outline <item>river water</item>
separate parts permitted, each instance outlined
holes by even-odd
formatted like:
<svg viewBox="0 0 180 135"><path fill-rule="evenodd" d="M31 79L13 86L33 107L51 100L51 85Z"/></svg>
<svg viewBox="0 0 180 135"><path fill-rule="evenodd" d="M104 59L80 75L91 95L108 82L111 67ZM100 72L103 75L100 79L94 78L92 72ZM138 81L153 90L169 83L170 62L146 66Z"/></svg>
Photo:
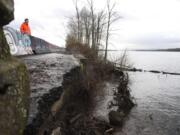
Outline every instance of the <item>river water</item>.
<svg viewBox="0 0 180 135"><path fill-rule="evenodd" d="M139 72L129 72L131 93L135 100L137 105L132 110L127 121L126 121L122 130L116 133L118 135L180 135L180 76L149 73ZM134 67L146 70L157 70L171 72L180 72L180 52L140 52L130 51L127 52L128 58L129 63ZM123 52L113 51L109 53L109 59L114 59L120 57Z"/></svg>

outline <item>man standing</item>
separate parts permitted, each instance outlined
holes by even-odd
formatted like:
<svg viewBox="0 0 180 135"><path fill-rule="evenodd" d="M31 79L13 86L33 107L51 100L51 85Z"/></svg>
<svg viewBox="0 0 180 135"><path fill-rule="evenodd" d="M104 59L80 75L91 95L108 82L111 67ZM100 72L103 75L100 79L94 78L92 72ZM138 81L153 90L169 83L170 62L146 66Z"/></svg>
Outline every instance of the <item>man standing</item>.
<svg viewBox="0 0 180 135"><path fill-rule="evenodd" d="M26 18L22 24L21 23L20 30L22 34L24 34L31 35L31 31L29 25L29 19Z"/></svg>
<svg viewBox="0 0 180 135"><path fill-rule="evenodd" d="M31 31L29 25L29 20L26 18L22 24L21 23L20 29L21 33L22 33L20 38L21 38L19 41L19 43L20 47L24 50L25 54L33 54L32 48L31 45L31 39L29 35L31 35Z"/></svg>

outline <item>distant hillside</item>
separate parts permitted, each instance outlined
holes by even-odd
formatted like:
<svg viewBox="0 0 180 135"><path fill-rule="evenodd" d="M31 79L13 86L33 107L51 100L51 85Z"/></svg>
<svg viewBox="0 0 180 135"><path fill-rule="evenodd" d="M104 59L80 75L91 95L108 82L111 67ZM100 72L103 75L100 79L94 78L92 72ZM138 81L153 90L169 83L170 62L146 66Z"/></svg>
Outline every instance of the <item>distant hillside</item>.
<svg viewBox="0 0 180 135"><path fill-rule="evenodd" d="M180 48L170 48L166 49L142 49L134 50L135 51L167 51L176 52L180 52ZM133 50L132 50L132 51L133 51Z"/></svg>
<svg viewBox="0 0 180 135"><path fill-rule="evenodd" d="M166 49L120 49L118 50L110 49L106 51L170 51L175 52L180 52L180 48L170 48ZM105 51L104 49L99 49L99 51Z"/></svg>

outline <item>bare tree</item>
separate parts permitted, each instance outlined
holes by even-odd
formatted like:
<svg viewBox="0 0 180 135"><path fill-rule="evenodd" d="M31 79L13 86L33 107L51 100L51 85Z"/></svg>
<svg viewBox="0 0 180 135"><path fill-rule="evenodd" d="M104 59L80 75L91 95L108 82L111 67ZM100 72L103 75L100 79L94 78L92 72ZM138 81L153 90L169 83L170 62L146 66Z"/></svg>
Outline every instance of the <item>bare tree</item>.
<svg viewBox="0 0 180 135"><path fill-rule="evenodd" d="M78 0L73 0L75 6L76 12L77 26L77 38L80 43L80 15L78 5Z"/></svg>
<svg viewBox="0 0 180 135"><path fill-rule="evenodd" d="M110 32L110 28L113 23L119 19L120 19L119 15L118 17L117 14L114 10L116 4L114 2L111 6L111 0L107 0L107 24L106 39L105 54L104 59L107 60L108 45L109 43Z"/></svg>
<svg viewBox="0 0 180 135"><path fill-rule="evenodd" d="M95 46L95 21L94 8L94 4L93 0L87 0L88 3L90 7L91 17L91 36L92 40L91 38L92 42L92 43L91 47L94 51L96 47Z"/></svg>
<svg viewBox="0 0 180 135"><path fill-rule="evenodd" d="M84 40L85 38L84 43L89 46L90 46L90 42L91 28L91 22L90 17L91 19L90 14L90 12L88 11L86 7L84 7L81 11L81 18L83 23L81 24L83 24L84 32Z"/></svg>
<svg viewBox="0 0 180 135"><path fill-rule="evenodd" d="M68 26L69 32L69 34L74 36L74 37L78 38L77 35L78 31L77 33L77 25L75 20L72 16L72 18L69 18Z"/></svg>
<svg viewBox="0 0 180 135"><path fill-rule="evenodd" d="M101 45L100 41L101 43L102 34L104 27L106 23L105 22L106 17L104 11L103 10L99 12L97 16L97 22L96 33L96 37L95 35L96 39L95 37L96 41L96 50L100 49L99 48L100 43Z"/></svg>
<svg viewBox="0 0 180 135"><path fill-rule="evenodd" d="M87 0L87 2L88 4L81 9L78 6L78 0L73 0L75 6L76 12L76 16L70 18L69 25L68 23L69 32L67 37L70 39L72 39L68 37L73 37L73 40L75 40L82 44L90 46L91 48L92 49L98 53L99 48L103 40L105 40L106 49L105 50L105 57L103 58L107 59L107 53L110 35L110 31L111 27L112 24L120 18L116 16L118 14L114 11L115 3L111 6L110 0L107 0L107 14L106 11L104 9L98 12L95 12L94 1L92 0Z"/></svg>

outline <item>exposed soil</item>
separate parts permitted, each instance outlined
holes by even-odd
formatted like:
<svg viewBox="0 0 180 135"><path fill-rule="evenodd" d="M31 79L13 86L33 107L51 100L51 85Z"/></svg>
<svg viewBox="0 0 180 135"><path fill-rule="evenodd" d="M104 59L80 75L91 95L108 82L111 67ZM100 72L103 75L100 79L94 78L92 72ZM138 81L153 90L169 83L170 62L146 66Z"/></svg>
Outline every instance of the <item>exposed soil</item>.
<svg viewBox="0 0 180 135"><path fill-rule="evenodd" d="M33 86L31 87L37 86L36 93L43 84L39 85L38 81L42 81L37 79L39 75L43 74L42 80L47 83L51 87L46 87L47 91L41 95L40 99L38 96L38 101L34 98L31 97L31 100L35 99L35 102L30 102L33 103L38 104L37 109L38 111L33 119L27 127L24 134L27 135L97 135L112 134L116 129L116 127L120 127L131 109L134 105L131 99L128 87L128 80L127 75L120 71L112 70L111 66L107 66L107 65L100 62L93 62L87 61L79 66L78 65L71 68L69 72L64 72L64 76L57 75L53 77L48 72L53 68L53 73L58 72L62 72L63 69L59 67L61 65L54 61L50 60L46 61L46 59L38 63L36 60L35 64L30 60L29 60L32 65L33 70L29 70L32 78L34 75L37 81L32 82ZM97 103L96 103L94 99L100 92L102 95L102 90L104 86L104 82L111 81L115 81L115 80L119 82L119 86L114 94L114 101L110 107L117 106L118 110L109 113L109 122L97 118L93 115L93 111ZM51 84L45 81L52 78L57 81L51 86ZM57 87L58 81L57 83L58 78L62 78L59 83L59 87ZM67 65L66 61L63 60L64 64ZM43 91L43 89L39 91ZM52 82L52 80L49 81Z"/></svg>

